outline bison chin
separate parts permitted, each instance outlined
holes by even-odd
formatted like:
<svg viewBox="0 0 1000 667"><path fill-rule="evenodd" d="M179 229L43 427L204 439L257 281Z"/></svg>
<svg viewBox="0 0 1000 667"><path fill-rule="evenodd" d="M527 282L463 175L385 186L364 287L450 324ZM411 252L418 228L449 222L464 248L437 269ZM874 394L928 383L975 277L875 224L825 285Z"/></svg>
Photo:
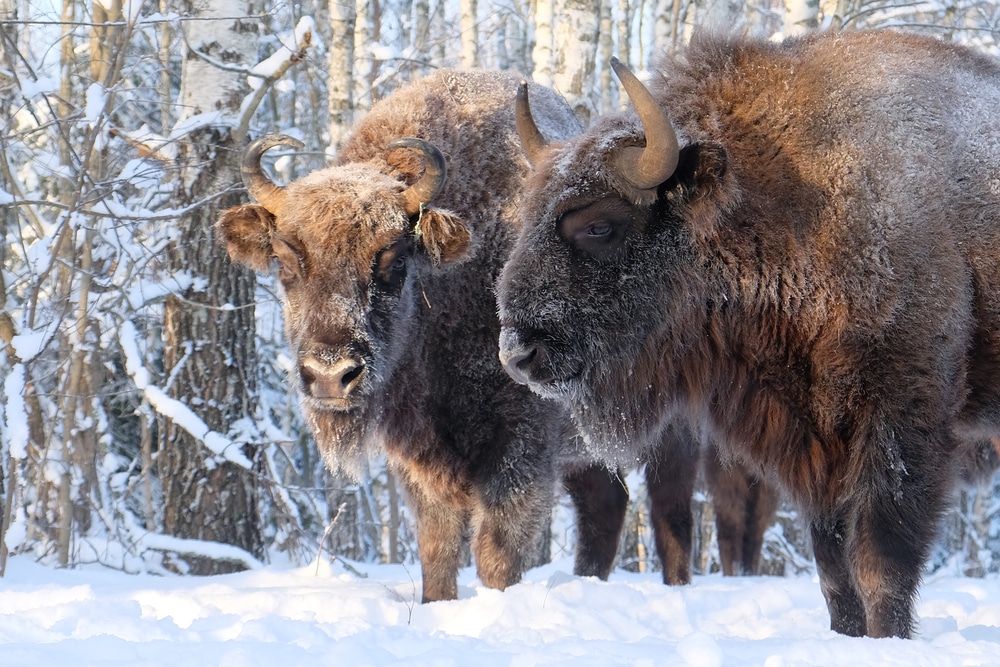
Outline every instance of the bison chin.
<svg viewBox="0 0 1000 667"><path fill-rule="evenodd" d="M368 466L369 458L379 451L377 435L372 425L377 423L369 408L356 407L350 411L343 411L327 409L316 409L312 401L302 400L302 408L323 459L331 471L341 471L356 480L362 477Z"/></svg>
<svg viewBox="0 0 1000 667"><path fill-rule="evenodd" d="M632 356L621 354L611 357L596 350L578 349L550 334L533 337L512 326L504 326L500 338L500 357L505 369L514 380L529 387L537 395L561 403L568 408L579 429L589 454L610 463L622 466L633 465L658 444L666 427L679 412L668 398L673 395L662 383L672 370L657 361L656 345L645 346L649 353L638 351ZM625 365L626 358L641 359L634 365Z"/></svg>

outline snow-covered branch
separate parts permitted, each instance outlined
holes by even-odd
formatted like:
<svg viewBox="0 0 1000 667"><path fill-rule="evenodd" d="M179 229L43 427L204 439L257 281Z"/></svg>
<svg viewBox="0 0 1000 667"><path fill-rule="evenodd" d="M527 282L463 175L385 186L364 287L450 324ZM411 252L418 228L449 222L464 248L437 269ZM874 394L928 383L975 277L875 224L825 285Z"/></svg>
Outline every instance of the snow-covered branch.
<svg viewBox="0 0 1000 667"><path fill-rule="evenodd" d="M224 435L211 430L200 417L180 401L170 397L161 389L151 383L149 373L143 365L137 342L138 334L133 324L127 320L119 326L119 340L125 359L126 370L136 386L143 394L155 411L170 420L206 446L209 450L222 459L247 470L253 470L253 464L241 451L239 445Z"/></svg>
<svg viewBox="0 0 1000 667"><path fill-rule="evenodd" d="M294 33L294 47L282 46L268 58L253 67L248 80L254 91L242 101L235 137L236 144L241 145L247 134L252 117L268 89L274 82L281 78L288 69L305 58L307 49L311 46L315 27L312 17L302 17L296 26Z"/></svg>

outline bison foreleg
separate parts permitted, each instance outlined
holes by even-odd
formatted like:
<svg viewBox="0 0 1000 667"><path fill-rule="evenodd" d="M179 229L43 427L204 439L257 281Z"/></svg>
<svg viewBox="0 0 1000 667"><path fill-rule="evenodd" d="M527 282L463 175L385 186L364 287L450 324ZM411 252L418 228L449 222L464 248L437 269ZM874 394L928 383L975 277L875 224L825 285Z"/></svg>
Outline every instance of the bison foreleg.
<svg viewBox="0 0 1000 667"><path fill-rule="evenodd" d="M628 489L620 475L612 472L602 465L593 465L567 473L562 480L576 510L577 537L574 572L578 576L595 576L606 580L610 574L617 554L628 503Z"/></svg>
<svg viewBox="0 0 1000 667"><path fill-rule="evenodd" d="M912 632L914 599L920 582L923 565L928 557L948 485L939 472L947 465L937 461L930 465L910 461L906 467L907 473L900 477L901 487L896 493L883 479L870 485L878 492L859 512L856 522L854 552L856 585L866 610L868 635L874 637L910 637Z"/></svg>
<svg viewBox="0 0 1000 667"><path fill-rule="evenodd" d="M812 520L811 531L815 558L820 578L821 588L827 603L831 621L831 629L841 634L858 637L865 635L867 623L864 607L852 580L852 569L848 561L847 552L848 539L845 523L841 520L823 518Z"/></svg>
<svg viewBox="0 0 1000 667"><path fill-rule="evenodd" d="M776 491L737 463L725 464L720 460L717 447L713 444L705 453L704 466L706 484L714 505L721 565L724 575L755 575L760 573L762 548L764 533L772 521L777 508L778 498Z"/></svg>
<svg viewBox="0 0 1000 667"><path fill-rule="evenodd" d="M416 518L418 549L422 571L423 589L422 602L457 599L457 577L463 540L468 522L468 511L433 495L428 495L427 490L415 485L406 475L402 475L410 507Z"/></svg>
<svg viewBox="0 0 1000 667"><path fill-rule="evenodd" d="M715 515L719 553L723 573L727 576L732 576L749 573L741 570L747 556L744 547L749 531L747 511L747 500L750 491L747 477L740 467L720 461L717 448L713 443L704 454L704 468L706 485L712 499Z"/></svg>
<svg viewBox="0 0 1000 667"><path fill-rule="evenodd" d="M544 492L545 485L536 483L517 488L512 488L505 498L498 499L480 500L479 506L473 513L473 531L472 548L479 577L484 586L502 590L520 581L523 571L535 561L542 523L551 510L551 491Z"/></svg>

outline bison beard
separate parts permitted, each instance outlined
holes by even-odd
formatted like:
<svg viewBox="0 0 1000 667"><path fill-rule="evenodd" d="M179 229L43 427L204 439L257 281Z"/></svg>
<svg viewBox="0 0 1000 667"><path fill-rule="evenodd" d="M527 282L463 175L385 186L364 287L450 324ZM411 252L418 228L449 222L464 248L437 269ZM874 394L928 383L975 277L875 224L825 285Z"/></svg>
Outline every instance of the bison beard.
<svg viewBox="0 0 1000 667"><path fill-rule="evenodd" d="M941 510L959 473L973 476L991 456L968 463L1000 434L1000 129L1000 66L969 50L925 38L887 31L820 34L779 44L697 35L684 55L658 63L649 90L618 64L614 65L636 109L607 117L567 144L539 148L540 133L520 129L535 168L521 205L522 231L498 284L502 358L511 377L568 406L592 450L609 461L626 460L676 422L687 422L752 471L781 484L810 521L818 569L834 631L854 635L910 637L913 627L913 602Z"/></svg>

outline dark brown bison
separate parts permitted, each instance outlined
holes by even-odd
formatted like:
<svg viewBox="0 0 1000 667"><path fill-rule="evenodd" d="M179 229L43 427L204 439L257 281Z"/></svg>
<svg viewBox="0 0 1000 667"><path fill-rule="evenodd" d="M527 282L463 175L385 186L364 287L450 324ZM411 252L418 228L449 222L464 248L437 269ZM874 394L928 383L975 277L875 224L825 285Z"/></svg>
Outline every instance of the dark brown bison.
<svg viewBox="0 0 1000 667"><path fill-rule="evenodd" d="M613 563L628 492L603 466L583 464L571 451L575 438L562 408L539 398L507 377L496 357L497 321L494 283L516 235L515 213L520 182L529 168L514 130L513 97L518 78L500 73L440 71L399 90L376 106L357 126L333 165L280 188L264 175L259 161L268 148L299 143L283 136L261 138L247 149L243 166L244 181L258 203L224 211L217 227L233 259L265 272L276 259L281 282L287 338L298 367L293 375L307 419L328 465L358 474L372 452L382 451L401 480L416 521L425 601L455 598L462 539L470 527L478 574L485 585L501 589L518 581L524 569L534 561L541 525L550 511L558 465L565 465L567 486L578 508L581 536L576 572L607 577ZM535 87L540 124L563 138L580 129L569 107L552 91Z"/></svg>
<svg viewBox="0 0 1000 667"><path fill-rule="evenodd" d="M610 115L570 142L546 147L522 103L523 134L537 168L526 184L520 237L498 284L502 359L512 376L569 407L590 448L611 462L632 455L676 420L688 422L753 472L778 481L809 519L818 568L834 631L852 635L910 636L914 598L940 515L969 444L1000 434L1000 66L984 55L926 38L887 31L820 34L779 44L699 35L681 56L658 63L649 90L616 62L615 66L636 110Z"/></svg>

